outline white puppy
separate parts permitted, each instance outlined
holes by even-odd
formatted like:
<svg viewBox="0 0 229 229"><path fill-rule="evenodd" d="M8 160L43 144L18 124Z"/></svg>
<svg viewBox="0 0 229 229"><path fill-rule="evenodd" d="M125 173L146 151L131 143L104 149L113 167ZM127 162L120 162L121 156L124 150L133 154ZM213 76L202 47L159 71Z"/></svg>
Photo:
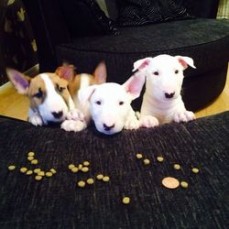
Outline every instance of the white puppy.
<svg viewBox="0 0 229 229"><path fill-rule="evenodd" d="M125 83L121 85L116 83L105 83L98 85L93 85L79 91L79 100L82 102L89 102L89 107L92 118L95 124L96 129L100 132L104 134L111 135L119 132L123 129L135 129L139 128L139 122L131 106L131 102L139 96L141 91L144 84L144 78L135 76L131 76Z"/></svg>
<svg viewBox="0 0 229 229"><path fill-rule="evenodd" d="M143 98L143 102L141 108L141 112L140 118L141 126L148 127L153 127L163 123L167 123L172 121L179 122L186 122L195 119L194 113L190 111L187 111L182 100L181 93L182 85L184 76L183 75L183 71L189 66L195 68L192 58L188 57L180 56L172 56L163 54L165 55L160 55L153 58L150 57L139 60L134 63L134 67L133 71L138 70L140 77L145 77L146 85L146 89Z"/></svg>

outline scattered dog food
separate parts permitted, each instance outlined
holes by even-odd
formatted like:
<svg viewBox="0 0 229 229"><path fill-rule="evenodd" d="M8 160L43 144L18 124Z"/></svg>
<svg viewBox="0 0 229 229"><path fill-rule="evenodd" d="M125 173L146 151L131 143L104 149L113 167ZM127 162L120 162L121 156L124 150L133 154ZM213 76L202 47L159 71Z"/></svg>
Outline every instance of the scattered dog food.
<svg viewBox="0 0 229 229"><path fill-rule="evenodd" d="M180 184L182 188L188 188L188 183L185 181L181 181Z"/></svg>
<svg viewBox="0 0 229 229"><path fill-rule="evenodd" d="M157 159L158 162L163 162L164 160L165 159L161 156L158 156Z"/></svg>
<svg viewBox="0 0 229 229"><path fill-rule="evenodd" d="M196 174L199 173L199 169L197 168L192 168L192 172Z"/></svg>
<svg viewBox="0 0 229 229"><path fill-rule="evenodd" d="M90 164L90 162L88 161L84 161L83 164L85 166L89 166Z"/></svg>
<svg viewBox="0 0 229 229"><path fill-rule="evenodd" d="M94 184L94 179L92 178L88 178L86 182L88 183L86 184L90 184L88 185Z"/></svg>
<svg viewBox="0 0 229 229"><path fill-rule="evenodd" d="M86 184L85 181L81 181L83 180L79 181L78 182L77 184L79 185L77 186L82 188L85 187Z"/></svg>
<svg viewBox="0 0 229 229"><path fill-rule="evenodd" d="M162 181L163 186L169 189L175 189L179 187L179 182L176 178L172 177L165 177Z"/></svg>
<svg viewBox="0 0 229 229"><path fill-rule="evenodd" d="M122 203L127 205L128 204L130 203L130 197L125 196L125 197L122 198Z"/></svg>
<svg viewBox="0 0 229 229"><path fill-rule="evenodd" d="M32 175L33 173L33 171L32 170L28 170L27 172L26 170L26 175Z"/></svg>
<svg viewBox="0 0 229 229"><path fill-rule="evenodd" d="M180 170L181 168L182 167L178 164L174 164L173 167L175 170Z"/></svg>
<svg viewBox="0 0 229 229"><path fill-rule="evenodd" d="M38 181L39 181L43 179L43 177L49 177L53 176L56 172L57 171L53 168L52 167L49 171L45 171L40 168L28 169L28 168L24 166L19 169L20 172L28 176L35 174L34 179ZM27 159L30 163L30 168L32 164L33 165L37 165L39 163L38 159L36 159L34 158L35 154L36 153L32 152L33 151L27 153ZM8 168L8 170L12 171L16 169L16 166L14 165L9 165Z"/></svg>
<svg viewBox="0 0 229 229"><path fill-rule="evenodd" d="M89 168L87 167L82 167L81 171L85 173L89 171Z"/></svg>
<svg viewBox="0 0 229 229"><path fill-rule="evenodd" d="M8 168L9 171L12 171L16 169L16 166L14 165L9 165Z"/></svg>
<svg viewBox="0 0 229 229"><path fill-rule="evenodd" d="M136 156L137 159L142 159L143 157L144 156L140 153L137 153Z"/></svg>
<svg viewBox="0 0 229 229"><path fill-rule="evenodd" d="M21 167L20 170L21 173L26 173L28 169L25 167Z"/></svg>
<svg viewBox="0 0 229 229"><path fill-rule="evenodd" d="M38 175L36 175L35 178L35 180L39 181L43 179L43 177Z"/></svg>
<svg viewBox="0 0 229 229"><path fill-rule="evenodd" d="M76 167L72 167L74 168L71 168L71 172L74 173L76 173L80 170Z"/></svg>
<svg viewBox="0 0 229 229"><path fill-rule="evenodd" d="M53 175L54 174L50 171L51 172L46 172L45 175L47 177L52 177Z"/></svg>
<svg viewBox="0 0 229 229"><path fill-rule="evenodd" d="M99 174L96 176L97 180L102 180L104 176L101 174Z"/></svg>
<svg viewBox="0 0 229 229"><path fill-rule="evenodd" d="M148 159L144 159L143 161L144 165L149 165L150 164L150 160Z"/></svg>
<svg viewBox="0 0 229 229"><path fill-rule="evenodd" d="M110 180L109 176L103 176L102 180L105 182L109 182Z"/></svg>
<svg viewBox="0 0 229 229"><path fill-rule="evenodd" d="M69 166L68 164L68 167L71 171L71 169L76 167L75 166L74 164L70 164Z"/></svg>
<svg viewBox="0 0 229 229"><path fill-rule="evenodd" d="M31 151L32 152L28 152L28 157L34 157L35 155L35 153Z"/></svg>
<svg viewBox="0 0 229 229"><path fill-rule="evenodd" d="M31 162L31 164L36 165L38 164L38 160L37 159L33 159Z"/></svg>

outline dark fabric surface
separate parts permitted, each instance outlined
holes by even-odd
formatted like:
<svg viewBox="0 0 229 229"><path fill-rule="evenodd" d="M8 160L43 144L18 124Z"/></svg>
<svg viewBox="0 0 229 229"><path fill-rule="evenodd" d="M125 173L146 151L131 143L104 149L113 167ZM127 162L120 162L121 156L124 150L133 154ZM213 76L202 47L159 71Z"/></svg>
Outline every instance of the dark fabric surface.
<svg viewBox="0 0 229 229"><path fill-rule="evenodd" d="M216 18L219 2L219 0L200 0L196 1L190 0L179 0L177 3L186 8L188 14L195 17L206 18ZM119 11L119 7L118 3L121 2L119 3L123 4L123 1L121 0L105 0L107 7L109 15L109 17L115 20L118 18ZM128 0L129 2L133 2L137 0ZM148 0L143 0L145 1L138 1L141 2L148 2Z"/></svg>
<svg viewBox="0 0 229 229"><path fill-rule="evenodd" d="M92 127L80 133L69 133L59 129L34 127L29 123L1 117L0 124L0 224L0 229L17 228L40 228L44 229L61 228L161 228L228 228L228 191L229 111L218 115L201 119L184 124L170 124L151 129L141 129L134 131L124 131L117 135L108 137L97 134ZM55 168L57 172L56 176L36 182L32 176L21 175L18 171L21 166L29 166L26 157L28 151L34 151L40 163L39 167L45 169ZM172 191L161 186L161 179L166 176L173 176L181 180L186 180L189 184L188 189L178 188ZM76 185L77 180L93 177L99 173L110 175L110 183L104 183L97 180L94 185L79 189ZM89 173L71 174L66 166L71 163L78 164L87 159L91 163ZM148 167L136 159L135 154L140 152L152 161ZM131 197L131 202L128 206L121 203L121 199L124 195ZM9 172L7 166L12 163L18 166L16 171ZM179 171L175 171L172 167L174 163L179 163L183 168ZM158 163L155 158L161 154L165 159L163 163ZM199 174L193 174L190 169L194 166L200 169Z"/></svg>
<svg viewBox="0 0 229 229"><path fill-rule="evenodd" d="M92 35L114 34L118 33L118 31L114 24L110 19L106 17L105 13L101 10L99 6L95 0L77 0L79 1L71 0L58 0L60 4L65 20L70 32L73 37L80 37Z"/></svg>
<svg viewBox="0 0 229 229"><path fill-rule="evenodd" d="M190 18L185 7L182 4L182 0L118 0L119 15L117 20L119 25L124 26L138 26L153 23L157 23L169 21L174 20L178 20Z"/></svg>
<svg viewBox="0 0 229 229"><path fill-rule="evenodd" d="M219 21L211 19L196 19L194 20L188 20L172 22L136 27L120 28L120 35L114 36L91 37L78 39L71 43L60 45L57 49L58 62L67 61L76 65L78 72L92 72L96 65L102 60L106 61L108 74L108 81L113 81L122 83L131 75L133 64L138 59L149 56L154 56L165 53L172 55L181 55L193 57L197 69L188 69L185 71L184 88L184 98L187 108L193 110L199 109L213 100L222 90L224 86L226 75L226 70L229 58L227 50L229 46L229 23L227 20ZM140 103L134 102L136 109L140 109ZM210 84L204 83L207 81L211 82ZM211 84L216 85L214 88Z"/></svg>

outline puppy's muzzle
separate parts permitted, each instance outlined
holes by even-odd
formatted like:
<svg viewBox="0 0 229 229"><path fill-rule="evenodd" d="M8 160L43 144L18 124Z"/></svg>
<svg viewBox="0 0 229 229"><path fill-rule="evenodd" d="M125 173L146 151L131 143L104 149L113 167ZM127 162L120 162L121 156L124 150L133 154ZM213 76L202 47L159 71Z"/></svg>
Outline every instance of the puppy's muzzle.
<svg viewBox="0 0 229 229"><path fill-rule="evenodd" d="M171 93L165 93L165 98L170 99L174 97L175 93L175 92Z"/></svg>

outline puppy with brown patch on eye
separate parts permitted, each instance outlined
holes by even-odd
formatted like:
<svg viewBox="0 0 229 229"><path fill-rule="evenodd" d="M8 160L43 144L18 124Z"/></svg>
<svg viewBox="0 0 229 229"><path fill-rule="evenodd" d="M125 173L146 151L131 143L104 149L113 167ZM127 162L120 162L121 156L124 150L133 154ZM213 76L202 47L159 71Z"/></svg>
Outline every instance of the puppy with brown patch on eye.
<svg viewBox="0 0 229 229"><path fill-rule="evenodd" d="M68 90L68 84L70 80L72 80L74 72L72 67L70 64L67 68L67 65L64 70L54 73L43 73L39 74L33 78L31 78L16 70L8 68L6 71L9 79L13 85L16 89L18 93L26 95L29 98L30 104L28 115L28 121L36 126L48 125L50 122L59 123L63 122L66 118L67 114L76 108Z"/></svg>

